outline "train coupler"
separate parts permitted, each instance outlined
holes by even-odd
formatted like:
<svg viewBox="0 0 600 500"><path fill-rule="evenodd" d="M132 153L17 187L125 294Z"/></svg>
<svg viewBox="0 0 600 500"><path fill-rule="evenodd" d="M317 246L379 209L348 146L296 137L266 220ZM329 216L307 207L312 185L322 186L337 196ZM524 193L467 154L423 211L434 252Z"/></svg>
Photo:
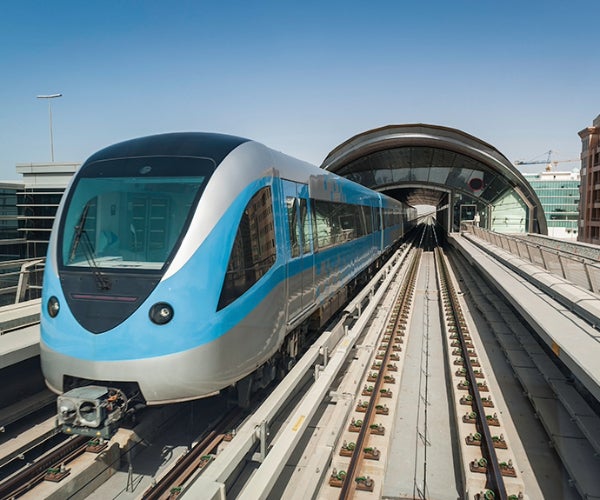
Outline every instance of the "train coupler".
<svg viewBox="0 0 600 500"><path fill-rule="evenodd" d="M128 399L120 389L91 385L72 389L57 398L57 423L63 433L88 436L96 438L110 439L118 431L119 423L127 411Z"/></svg>

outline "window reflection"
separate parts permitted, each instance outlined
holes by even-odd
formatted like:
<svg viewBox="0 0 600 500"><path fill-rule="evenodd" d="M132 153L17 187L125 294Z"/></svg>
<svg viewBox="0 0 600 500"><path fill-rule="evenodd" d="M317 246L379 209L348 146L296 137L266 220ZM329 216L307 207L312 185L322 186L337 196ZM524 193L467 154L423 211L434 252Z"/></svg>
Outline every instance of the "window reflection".
<svg viewBox="0 0 600 500"><path fill-rule="evenodd" d="M271 188L265 187L256 193L250 201L243 213L236 235L229 261L218 305L218 310L222 309L242 295L264 275L274 265L276 258L276 250Z"/></svg>

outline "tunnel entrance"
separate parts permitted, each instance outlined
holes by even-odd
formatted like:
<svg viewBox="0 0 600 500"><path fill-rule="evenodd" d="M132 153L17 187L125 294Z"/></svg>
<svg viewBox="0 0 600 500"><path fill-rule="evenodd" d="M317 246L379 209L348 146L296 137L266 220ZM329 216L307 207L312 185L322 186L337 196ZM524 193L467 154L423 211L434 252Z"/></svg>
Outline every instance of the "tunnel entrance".
<svg viewBox="0 0 600 500"><path fill-rule="evenodd" d="M460 231L461 225L472 224L502 233L536 233L547 234L546 220L539 200L530 185L506 157L495 148L475 137L456 129L426 124L389 125L362 133L351 138L333 150L324 161L321 167L416 207L435 207L435 216L438 223L449 232Z"/></svg>

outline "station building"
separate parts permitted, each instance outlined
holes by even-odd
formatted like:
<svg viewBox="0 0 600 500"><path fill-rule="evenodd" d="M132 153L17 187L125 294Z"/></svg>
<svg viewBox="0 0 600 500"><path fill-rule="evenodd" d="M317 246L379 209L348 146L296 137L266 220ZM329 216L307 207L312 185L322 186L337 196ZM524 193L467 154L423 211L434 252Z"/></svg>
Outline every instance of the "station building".
<svg viewBox="0 0 600 500"><path fill-rule="evenodd" d="M408 124L404 125L391 125L367 131L352 137L329 153L321 166L326 169L414 206L429 206L435 213L436 221L448 232L459 231L466 222L501 233L534 233L547 234L547 224L542 205L532 186L506 157L490 144L457 129L427 124Z"/></svg>

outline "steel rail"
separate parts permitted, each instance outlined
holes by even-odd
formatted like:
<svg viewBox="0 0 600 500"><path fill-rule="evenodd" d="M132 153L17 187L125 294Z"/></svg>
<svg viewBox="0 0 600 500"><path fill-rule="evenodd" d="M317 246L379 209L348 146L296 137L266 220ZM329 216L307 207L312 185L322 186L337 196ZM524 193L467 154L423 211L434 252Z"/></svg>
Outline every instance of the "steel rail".
<svg viewBox="0 0 600 500"><path fill-rule="evenodd" d="M376 414L376 408L381 387L384 382L384 374L385 368L390 360L390 356L393 351L393 343L391 337L387 345L382 363L374 385L372 395L369 400L362 426L358 434L356 445L353 451L347 471L340 492L339 498L345 500L353 497L357 485L355 476L363 460L363 447L368 438L370 431L370 427ZM416 276L421 255L421 248L416 248L407 273L407 277L400 291L396 304L400 303L392 331L396 332L405 311L410 307L415 284Z"/></svg>
<svg viewBox="0 0 600 500"><path fill-rule="evenodd" d="M156 500L170 497L173 489L178 487L186 481L197 468L201 465L203 456L209 453L218 445L225 435L214 430L210 430L204 438L185 455L155 484L143 493L142 500Z"/></svg>
<svg viewBox="0 0 600 500"><path fill-rule="evenodd" d="M240 420L242 411L238 408L234 408L226 414L210 428L205 431L202 439L173 465L160 480L147 489L142 495L142 500L151 500L166 499L170 498L172 494L172 490L181 487L199 468L203 468L204 457L213 451L225 437L225 432L233 427Z"/></svg>
<svg viewBox="0 0 600 500"><path fill-rule="evenodd" d="M48 469L54 467L58 468L68 462L72 460L83 453L90 438L86 436L77 436L72 439L33 464L29 467L16 474L0 484L0 500L9 499L18 497L31 489L37 484L42 481Z"/></svg>
<svg viewBox="0 0 600 500"><path fill-rule="evenodd" d="M486 417L485 408L483 404L466 342L463 324L464 319L455 289L451 281L449 271L442 254L442 250L438 247L436 251L436 260L440 275L440 282L443 288L441 292L450 306L450 313L453 320L461 347L466 371L466 377L469 383L477 417L477 425L482 435L482 453L487 460L487 475L491 488L498 499L504 500L508 498L504 481L495 449L492 437Z"/></svg>

